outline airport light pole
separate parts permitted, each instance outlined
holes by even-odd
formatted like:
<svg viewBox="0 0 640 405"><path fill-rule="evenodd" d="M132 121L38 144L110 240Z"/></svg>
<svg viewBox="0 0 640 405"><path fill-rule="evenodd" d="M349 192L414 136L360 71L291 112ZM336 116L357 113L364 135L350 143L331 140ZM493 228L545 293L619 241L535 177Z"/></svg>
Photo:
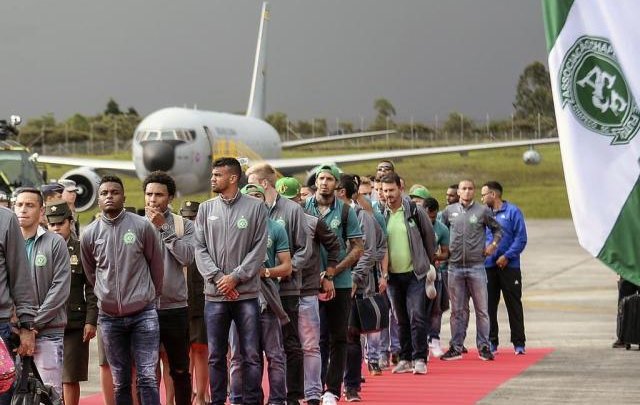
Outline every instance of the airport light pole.
<svg viewBox="0 0 640 405"><path fill-rule="evenodd" d="M460 143L462 146L463 142L464 126L464 122L463 118L464 118L462 113L460 113L460 123L461 127L460 138Z"/></svg>

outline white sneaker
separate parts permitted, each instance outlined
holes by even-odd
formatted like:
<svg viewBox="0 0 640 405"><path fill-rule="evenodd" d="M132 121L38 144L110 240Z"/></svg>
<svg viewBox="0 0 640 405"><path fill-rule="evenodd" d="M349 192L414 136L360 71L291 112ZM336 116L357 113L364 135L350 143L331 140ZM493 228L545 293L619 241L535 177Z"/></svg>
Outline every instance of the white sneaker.
<svg viewBox="0 0 640 405"><path fill-rule="evenodd" d="M337 405L337 400L338 398L333 394L329 392L325 392L321 397L322 401L322 405Z"/></svg>
<svg viewBox="0 0 640 405"><path fill-rule="evenodd" d="M427 374L427 365L425 361L421 359L417 360L416 359L413 369L413 374Z"/></svg>
<svg viewBox="0 0 640 405"><path fill-rule="evenodd" d="M425 288L427 297L431 300L437 296L437 291L435 287L435 281L437 277L436 268L432 265L430 265L429 269L426 276L426 284Z"/></svg>
<svg viewBox="0 0 640 405"><path fill-rule="evenodd" d="M432 339L430 343L429 344L429 348L431 353L434 357L439 358L444 354L444 352L441 346L439 339Z"/></svg>
<svg viewBox="0 0 640 405"><path fill-rule="evenodd" d="M400 360L397 365L393 368L392 373L409 373L413 371L413 370L412 366L410 362L406 360Z"/></svg>

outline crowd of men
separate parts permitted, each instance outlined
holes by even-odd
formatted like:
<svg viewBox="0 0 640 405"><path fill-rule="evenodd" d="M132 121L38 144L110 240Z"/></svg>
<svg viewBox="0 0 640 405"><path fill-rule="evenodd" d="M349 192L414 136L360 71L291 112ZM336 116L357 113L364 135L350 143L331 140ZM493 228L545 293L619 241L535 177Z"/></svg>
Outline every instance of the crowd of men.
<svg viewBox="0 0 640 405"><path fill-rule="evenodd" d="M362 365L365 361L370 377L385 372L427 374L430 355L446 361L460 359L468 351L464 345L470 312L469 297L475 310L477 355L482 360L494 360L499 345L497 311L501 293L505 300L515 355L526 354L519 255L528 241L523 215L515 205L502 198L502 185L492 180L481 186L481 203L475 201L476 184L468 178L448 188L444 210L424 185L406 187L391 161L381 161L372 177L344 173L334 165L320 165L304 188L294 177L279 178L272 166L259 162L245 171L234 157L214 160L210 186L216 197L204 202L184 201L177 215L170 208L177 191L174 180L164 172L152 172L142 183L145 200L144 216L125 208L125 188L117 176L103 176L98 187L99 216L80 232L74 206L76 187L69 179L37 188L22 187L13 192L11 210L0 208L0 336L19 356L32 356L43 380L64 398L65 404L78 404L81 382L88 379L89 341L98 335L100 373L105 404L160 404L158 366L162 362L168 404L262 404L336 404L341 397L350 402L361 401ZM358 302L377 294L389 303L389 327L365 330ZM446 352L440 343L441 315L450 308L451 341ZM260 386L265 368L270 386L267 393ZM0 403L10 403L11 391L0 396Z"/></svg>

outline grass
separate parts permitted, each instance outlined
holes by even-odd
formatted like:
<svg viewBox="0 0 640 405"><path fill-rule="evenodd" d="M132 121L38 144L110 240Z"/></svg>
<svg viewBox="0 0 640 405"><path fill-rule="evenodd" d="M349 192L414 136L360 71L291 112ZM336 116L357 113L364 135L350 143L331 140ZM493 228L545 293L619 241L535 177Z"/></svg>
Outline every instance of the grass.
<svg viewBox="0 0 640 405"><path fill-rule="evenodd" d="M479 201L480 193L479 186L489 180L497 180L504 186L504 198L518 205L522 210L526 218L570 218L570 213L561 162L559 146L557 144L537 147L542 156L541 164L534 166L525 165L522 160L522 155L526 148L513 148L490 151L469 152L465 157L458 154L449 154L407 158L395 161L397 172L404 177L407 187L417 183L427 186L434 197L444 204L445 191L449 185L468 178L474 180L477 186L476 196ZM127 197L126 206L144 207L144 197L141 187L141 183L136 177L122 176ZM342 165L342 169L347 173L374 174L377 161L365 163ZM209 198L208 192L194 195L186 195L175 199L173 206L177 208L184 199L203 201ZM50 178L58 178L71 168L59 166L48 165L47 169ZM321 155L353 153L353 149L322 149ZM284 157L308 156L319 151L285 151ZM105 159L130 159L130 151L117 154L95 157ZM87 223L97 210L97 208L81 214L80 219L82 223ZM302 173L297 176L299 180L304 180L306 174ZM361 147L358 151L365 152L371 148Z"/></svg>

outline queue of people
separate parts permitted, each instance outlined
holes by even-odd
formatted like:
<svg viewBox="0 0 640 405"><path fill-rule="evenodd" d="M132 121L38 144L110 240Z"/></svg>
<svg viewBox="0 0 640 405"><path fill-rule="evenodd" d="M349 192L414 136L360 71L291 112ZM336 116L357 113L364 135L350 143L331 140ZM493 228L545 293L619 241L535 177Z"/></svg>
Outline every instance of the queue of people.
<svg viewBox="0 0 640 405"><path fill-rule="evenodd" d="M211 189L217 196L205 202L185 201L177 214L170 208L176 193L175 181L165 172L152 172L142 183L146 206L142 216L125 208L126 192L118 176L103 176L98 187L99 216L80 232L73 202L77 188L70 181L14 191L11 211L0 207L0 315L0 335L18 356L33 356L42 377L69 404L79 403L80 383L88 378L89 341L97 336L102 389L106 404L160 404L158 369L163 369L168 404L285 404L334 405L342 398L348 402L367 401L361 394L363 361L372 379L386 372L428 375L430 356L451 362L469 353L464 345L469 319L469 298L473 299L476 321L476 344L479 360L494 360L499 346L497 312L501 293L505 300L515 355L526 354L520 257L528 239L521 210L502 197L502 185L492 180L481 186L482 204L475 201L476 184L468 178L448 187L444 210L423 184L407 188L391 161L380 161L373 177L346 174L333 164L319 165L306 188L292 177L279 178L272 166L260 162L244 172L235 158L220 158L212 163ZM388 327L365 331L358 302L377 294L389 305ZM442 314L451 307L451 339L448 349L441 342ZM261 385L265 369L270 388L264 393ZM0 396L0 403L10 403L11 391ZM12 325L19 339L10 339Z"/></svg>

